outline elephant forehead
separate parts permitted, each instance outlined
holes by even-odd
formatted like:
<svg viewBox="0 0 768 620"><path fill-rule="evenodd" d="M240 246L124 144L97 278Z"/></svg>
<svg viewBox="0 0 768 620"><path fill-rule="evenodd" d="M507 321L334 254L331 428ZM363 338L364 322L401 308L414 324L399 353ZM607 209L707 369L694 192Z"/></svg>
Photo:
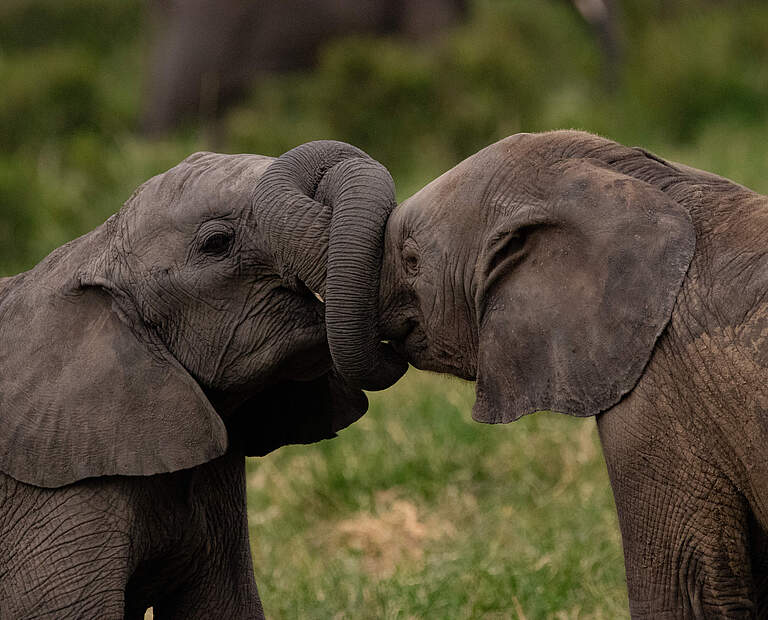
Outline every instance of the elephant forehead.
<svg viewBox="0 0 768 620"><path fill-rule="evenodd" d="M249 207L252 191L261 176L274 158L257 155L227 155L212 153L196 153L168 171L149 180L125 206L131 210L136 234L155 234L167 230L186 232L196 227L203 220L218 217L225 217Z"/></svg>
<svg viewBox="0 0 768 620"><path fill-rule="evenodd" d="M423 228L430 231L429 235L440 237L444 235L454 240L470 235L480 234L485 231L498 210L499 191L505 195L511 184L520 186L521 196L524 189L525 181L516 164L517 158L515 148L520 149L521 142L527 140L528 134L518 134L485 148L466 159L431 182L399 206L395 213L406 231Z"/></svg>
<svg viewBox="0 0 768 620"><path fill-rule="evenodd" d="M483 234L499 215L508 214L527 202L544 203L553 191L553 164L586 145L603 144L604 140L579 131L558 131L539 134L515 134L488 146L464 160L427 185L399 206L392 216L406 234L424 228L432 239L445 237L445 243Z"/></svg>
<svg viewBox="0 0 768 620"><path fill-rule="evenodd" d="M579 131L555 131L538 134L515 134L488 146L469 157L427 185L406 202L403 215L421 220L429 219L432 211L443 226L452 219L463 227L484 226L491 222L492 217L514 211L525 203L543 204L563 188L556 187L558 178L563 177L563 171L556 168L559 162L581 156L583 152L611 143L601 138Z"/></svg>

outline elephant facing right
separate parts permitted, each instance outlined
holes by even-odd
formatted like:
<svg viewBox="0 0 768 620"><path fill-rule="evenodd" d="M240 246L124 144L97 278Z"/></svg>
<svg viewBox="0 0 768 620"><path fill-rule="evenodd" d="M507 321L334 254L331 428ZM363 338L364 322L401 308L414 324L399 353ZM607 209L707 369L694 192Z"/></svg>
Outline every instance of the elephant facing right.
<svg viewBox="0 0 768 620"><path fill-rule="evenodd" d="M418 368L453 374L476 382L475 421L503 424L542 409L580 416L595 416L615 497L623 542L631 614L638 618L768 618L768 198L721 177L661 159L645 151L581 132L560 131L541 134L518 134L487 147L435 180L394 210L387 224L379 305L380 333Z"/></svg>

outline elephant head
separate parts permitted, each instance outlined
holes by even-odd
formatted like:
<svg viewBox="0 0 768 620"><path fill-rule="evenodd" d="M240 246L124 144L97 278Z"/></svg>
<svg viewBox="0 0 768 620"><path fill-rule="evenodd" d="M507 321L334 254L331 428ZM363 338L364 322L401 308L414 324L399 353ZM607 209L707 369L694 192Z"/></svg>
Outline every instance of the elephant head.
<svg viewBox="0 0 768 620"><path fill-rule="evenodd" d="M254 155L194 154L172 169L147 181L131 196L120 211L95 230L55 250L32 270L0 282L0 470L21 481L54 488L87 477L105 475L148 475L191 467L225 453L229 435L247 454L262 454L286 443L306 443L330 437L362 415L368 405L364 395L341 380L332 367L324 322L326 312L333 327L327 338L344 338L347 329L345 313L346 294L356 300L353 311L375 325L378 276L360 257L378 267L379 256L370 248L381 244L385 222L394 203L392 181L385 169L360 150L342 143L324 141L305 144L276 159ZM355 337L340 347L361 345L375 360L379 346L365 330L355 329ZM378 376L394 382L405 369L389 367ZM370 289L368 301L358 300L362 289ZM328 249L329 238L339 246Z"/></svg>
<svg viewBox="0 0 768 620"><path fill-rule="evenodd" d="M419 191L395 210L387 224L380 304L381 331L418 368L450 373L477 382L473 418L486 423L508 422L538 410L553 410L579 416L594 415L611 407L634 387L668 321L694 251L695 235L688 210L663 191L672 177L673 167L647 153L584 133L563 131L534 135L520 133L479 151Z"/></svg>

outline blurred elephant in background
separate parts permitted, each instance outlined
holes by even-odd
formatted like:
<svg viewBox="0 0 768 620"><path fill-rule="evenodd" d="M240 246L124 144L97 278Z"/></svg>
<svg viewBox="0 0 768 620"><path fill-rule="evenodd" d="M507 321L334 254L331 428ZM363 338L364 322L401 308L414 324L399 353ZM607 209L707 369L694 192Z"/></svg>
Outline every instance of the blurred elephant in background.
<svg viewBox="0 0 768 620"><path fill-rule="evenodd" d="M397 342L396 347L414 366L476 380L475 421L503 424L542 409L580 416L595 416L615 497L623 541L631 615L646 618L754 618L768 613L768 198L713 174L663 160L645 151L581 132L560 131L536 135L518 134L483 149L419 191L394 211L387 225L380 303L381 337Z"/></svg>
<svg viewBox="0 0 768 620"><path fill-rule="evenodd" d="M311 67L321 46L336 37L358 33L401 33L416 39L427 38L458 22L466 13L468 0L401 0L395 3L384 0L283 0L276 2L261 0L154 0L150 6L154 37L151 45L148 90L143 108L142 125L146 133L161 133L172 129L182 117L198 114L201 118L214 117L262 73Z"/></svg>
<svg viewBox="0 0 768 620"><path fill-rule="evenodd" d="M244 455L264 454L286 443L308 443L330 437L365 413L367 398L333 373L323 317L327 308L329 336L339 324L360 334L360 309L365 323L375 323L376 304L361 305L355 301L379 282L363 280L360 271L378 266L385 221L394 204L392 181L386 169L359 150L343 143L322 141L300 146L275 160L263 156L198 153L141 186L117 214L93 231L57 249L30 271L0 282L0 618L141 618L150 605L159 616L178 618L250 618L263 616L253 575L247 528ZM369 352L384 345L363 339L348 342ZM386 382L394 382L406 368L394 365Z"/></svg>

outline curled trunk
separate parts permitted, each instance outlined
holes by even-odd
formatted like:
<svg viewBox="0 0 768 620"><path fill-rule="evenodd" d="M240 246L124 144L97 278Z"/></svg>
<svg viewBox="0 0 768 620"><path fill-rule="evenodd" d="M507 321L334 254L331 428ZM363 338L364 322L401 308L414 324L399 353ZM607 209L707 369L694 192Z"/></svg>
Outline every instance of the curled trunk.
<svg viewBox="0 0 768 620"><path fill-rule="evenodd" d="M327 333L331 354L338 371L354 386L371 390L383 389L394 383L406 370L407 364L386 345L380 342L377 327L378 291L386 221L395 204L393 182L387 170L360 150L347 144L333 141L316 141L296 147L276 160L264 174L254 191L254 203L261 207L254 211L255 226L270 248L282 277L288 281L295 277L325 300Z"/></svg>

